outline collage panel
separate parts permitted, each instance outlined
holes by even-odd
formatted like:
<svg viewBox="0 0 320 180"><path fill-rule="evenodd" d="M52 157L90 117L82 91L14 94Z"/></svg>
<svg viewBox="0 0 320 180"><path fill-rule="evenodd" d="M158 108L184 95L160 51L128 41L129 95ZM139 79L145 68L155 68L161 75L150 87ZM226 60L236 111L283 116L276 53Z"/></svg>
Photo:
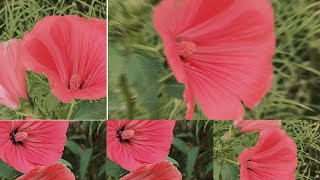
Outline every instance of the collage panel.
<svg viewBox="0 0 320 180"><path fill-rule="evenodd" d="M77 179L82 180L104 180L106 171L106 160L105 156L106 148L105 140L106 122L104 121L56 121L26 120L6 121L0 121L0 178L4 180L11 180L15 179L20 180L73 180Z"/></svg>
<svg viewBox="0 0 320 180"><path fill-rule="evenodd" d="M212 133L213 121L159 120L107 120L107 180L127 180L131 179L142 180L144 179L149 180L157 179L170 180L182 180L180 179L193 180L212 179L212 145Z"/></svg>
<svg viewBox="0 0 320 180"><path fill-rule="evenodd" d="M214 180L236 180L240 179L247 180L277 179L304 180L309 179L316 180L320 178L320 121L302 120L247 120L238 120L234 121L214 121L213 130L213 174Z"/></svg>
<svg viewBox="0 0 320 180"><path fill-rule="evenodd" d="M109 107L108 111L110 119L200 119L226 120L245 119L291 119L295 120L304 119L308 120L319 119L320 111L318 94L320 69L318 58L320 54L319 33L320 20L318 0L302 0L298 1L284 0L229 0L225 1L211 0L154 0L150 1L138 0L109 0L108 26L109 50Z"/></svg>
<svg viewBox="0 0 320 180"><path fill-rule="evenodd" d="M67 119L86 120L91 119L106 120L106 75L106 45L107 41L106 26L106 0L91 0L61 0L57 1L47 0L7 0L0 2L0 38L1 42L0 49L0 105L0 119Z"/></svg>

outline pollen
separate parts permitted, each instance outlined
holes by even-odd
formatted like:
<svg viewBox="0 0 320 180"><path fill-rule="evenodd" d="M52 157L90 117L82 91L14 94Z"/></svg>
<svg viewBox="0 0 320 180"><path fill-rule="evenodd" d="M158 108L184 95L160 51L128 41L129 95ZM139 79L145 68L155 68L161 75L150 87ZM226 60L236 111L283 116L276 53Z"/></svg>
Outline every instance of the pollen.
<svg viewBox="0 0 320 180"><path fill-rule="evenodd" d="M179 38L176 41L177 52L178 51L180 57L183 59L187 58L191 56L195 53L196 49L196 45L195 43L184 39Z"/></svg>
<svg viewBox="0 0 320 180"><path fill-rule="evenodd" d="M16 141L23 141L28 138L28 133L26 132L20 132L16 133L14 137Z"/></svg>
<svg viewBox="0 0 320 180"><path fill-rule="evenodd" d="M248 161L247 164L247 168L250 169L254 169L258 167L258 163L253 161Z"/></svg>
<svg viewBox="0 0 320 180"><path fill-rule="evenodd" d="M133 130L125 130L121 133L122 139L129 139L133 137L135 133Z"/></svg>
<svg viewBox="0 0 320 180"><path fill-rule="evenodd" d="M82 89L81 88L81 80L80 75L76 74L73 74L71 77L69 87L69 89L74 90Z"/></svg>

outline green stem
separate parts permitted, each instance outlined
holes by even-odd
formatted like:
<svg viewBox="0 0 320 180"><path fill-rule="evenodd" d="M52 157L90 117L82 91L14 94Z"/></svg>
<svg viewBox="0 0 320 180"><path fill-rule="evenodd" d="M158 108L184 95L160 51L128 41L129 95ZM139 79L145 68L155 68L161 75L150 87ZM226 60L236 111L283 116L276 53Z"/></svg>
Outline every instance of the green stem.
<svg viewBox="0 0 320 180"><path fill-rule="evenodd" d="M179 100L176 99L174 100L175 104L174 109L172 110L170 114L169 119L170 120L173 118L176 113L176 111L177 111L180 104Z"/></svg>
<svg viewBox="0 0 320 180"><path fill-rule="evenodd" d="M156 53L159 53L159 50L155 48L139 44L134 44L129 46L142 50Z"/></svg>
<svg viewBox="0 0 320 180"><path fill-rule="evenodd" d="M165 82L170 79L173 75L172 71L171 73L170 73L164 77L159 80L159 83L161 83Z"/></svg>
<svg viewBox="0 0 320 180"><path fill-rule="evenodd" d="M132 97L130 90L129 91L129 86L127 80L128 79L124 76L121 76L120 81L122 90L126 98L128 113L128 119L130 120L134 118L134 101L132 101L131 95Z"/></svg>
<svg viewBox="0 0 320 180"><path fill-rule="evenodd" d="M239 163L228 159L223 159L226 161L230 163L234 164L238 166L241 165Z"/></svg>
<svg viewBox="0 0 320 180"><path fill-rule="evenodd" d="M73 112L73 110L76 104L76 100L73 100L71 104L71 106L68 113L67 118L68 121L70 119Z"/></svg>

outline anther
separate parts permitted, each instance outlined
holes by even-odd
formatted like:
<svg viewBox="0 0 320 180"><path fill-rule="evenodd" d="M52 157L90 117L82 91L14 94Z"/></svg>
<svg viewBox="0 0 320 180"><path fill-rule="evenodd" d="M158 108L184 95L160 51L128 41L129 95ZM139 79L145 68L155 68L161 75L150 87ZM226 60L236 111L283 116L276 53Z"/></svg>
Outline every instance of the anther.
<svg viewBox="0 0 320 180"><path fill-rule="evenodd" d="M195 53L196 49L196 44L190 41L183 39L179 38L181 39L177 39L176 42L177 51L178 51L180 57L183 59L187 58L191 56Z"/></svg>
<svg viewBox="0 0 320 180"><path fill-rule="evenodd" d="M71 90L77 90L81 88L81 79L79 75L77 74L73 74L71 77L69 87Z"/></svg>
<svg viewBox="0 0 320 180"><path fill-rule="evenodd" d="M258 167L258 163L253 161L248 161L247 164L247 168L250 169L254 169Z"/></svg>

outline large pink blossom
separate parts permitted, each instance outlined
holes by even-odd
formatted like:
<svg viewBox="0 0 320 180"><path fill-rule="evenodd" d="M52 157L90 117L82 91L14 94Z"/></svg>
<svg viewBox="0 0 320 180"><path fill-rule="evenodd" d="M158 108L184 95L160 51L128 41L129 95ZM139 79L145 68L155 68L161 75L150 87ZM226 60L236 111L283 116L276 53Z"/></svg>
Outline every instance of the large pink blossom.
<svg viewBox="0 0 320 180"><path fill-rule="evenodd" d="M170 147L172 143L173 137L173 129L176 121L162 120L107 120L107 156L113 161L121 166L125 169L132 171L138 169L142 164L147 163L156 163L164 160L168 156Z"/></svg>
<svg viewBox="0 0 320 180"><path fill-rule="evenodd" d="M65 145L66 139L66 132L68 127L69 121L24 121L0 121L0 159L16 169L21 172L27 172L31 170L38 165L44 166L54 164L61 158L63 150Z"/></svg>
<svg viewBox="0 0 320 180"><path fill-rule="evenodd" d="M26 70L21 61L21 41L14 39L0 44L0 68L1 66L0 75L0 103L10 108L15 109L19 107L19 98L27 99L28 95L26 81Z"/></svg>
<svg viewBox="0 0 320 180"><path fill-rule="evenodd" d="M256 145L253 147L245 149L239 156L238 159L241 164L240 172L240 176L241 180L271 180L275 179L288 180L294 180L296 167L297 167L297 148L295 142L288 136L287 136L283 130L275 129L267 129L260 132L260 136Z"/></svg>
<svg viewBox="0 0 320 180"><path fill-rule="evenodd" d="M252 132L261 131L265 129L272 128L281 129L281 120L235 120L234 123L235 126L239 127L241 132Z"/></svg>
<svg viewBox="0 0 320 180"><path fill-rule="evenodd" d="M144 164L138 169L137 170L130 173L119 179L122 180L182 180L182 176L180 172L173 164L168 161L158 162L160 163L150 164Z"/></svg>
<svg viewBox="0 0 320 180"><path fill-rule="evenodd" d="M178 82L185 84L184 99L188 107L187 114L187 119L192 119L194 111L194 102L195 100L202 110L209 119L242 119L244 115L244 110L242 102L250 108L254 108L262 99L271 87L273 74L272 69L272 59L275 49L275 38L272 6L268 0L245 0L245 4L243 0L162 0L159 5L154 9L153 20L156 29L163 41L167 60Z"/></svg>
<svg viewBox="0 0 320 180"><path fill-rule="evenodd" d="M32 31L25 36L23 45L25 54L23 63L28 69L36 72L45 74L50 82L50 86L53 93L57 98L63 102L70 102L74 99L89 99L91 100L101 98L106 96L106 20L86 19L76 16L48 16L36 23Z"/></svg>
<svg viewBox="0 0 320 180"><path fill-rule="evenodd" d="M64 164L60 163L56 163L56 164L45 166L37 166L29 172L26 174L17 178L16 180L75 180L75 176L74 175Z"/></svg>

